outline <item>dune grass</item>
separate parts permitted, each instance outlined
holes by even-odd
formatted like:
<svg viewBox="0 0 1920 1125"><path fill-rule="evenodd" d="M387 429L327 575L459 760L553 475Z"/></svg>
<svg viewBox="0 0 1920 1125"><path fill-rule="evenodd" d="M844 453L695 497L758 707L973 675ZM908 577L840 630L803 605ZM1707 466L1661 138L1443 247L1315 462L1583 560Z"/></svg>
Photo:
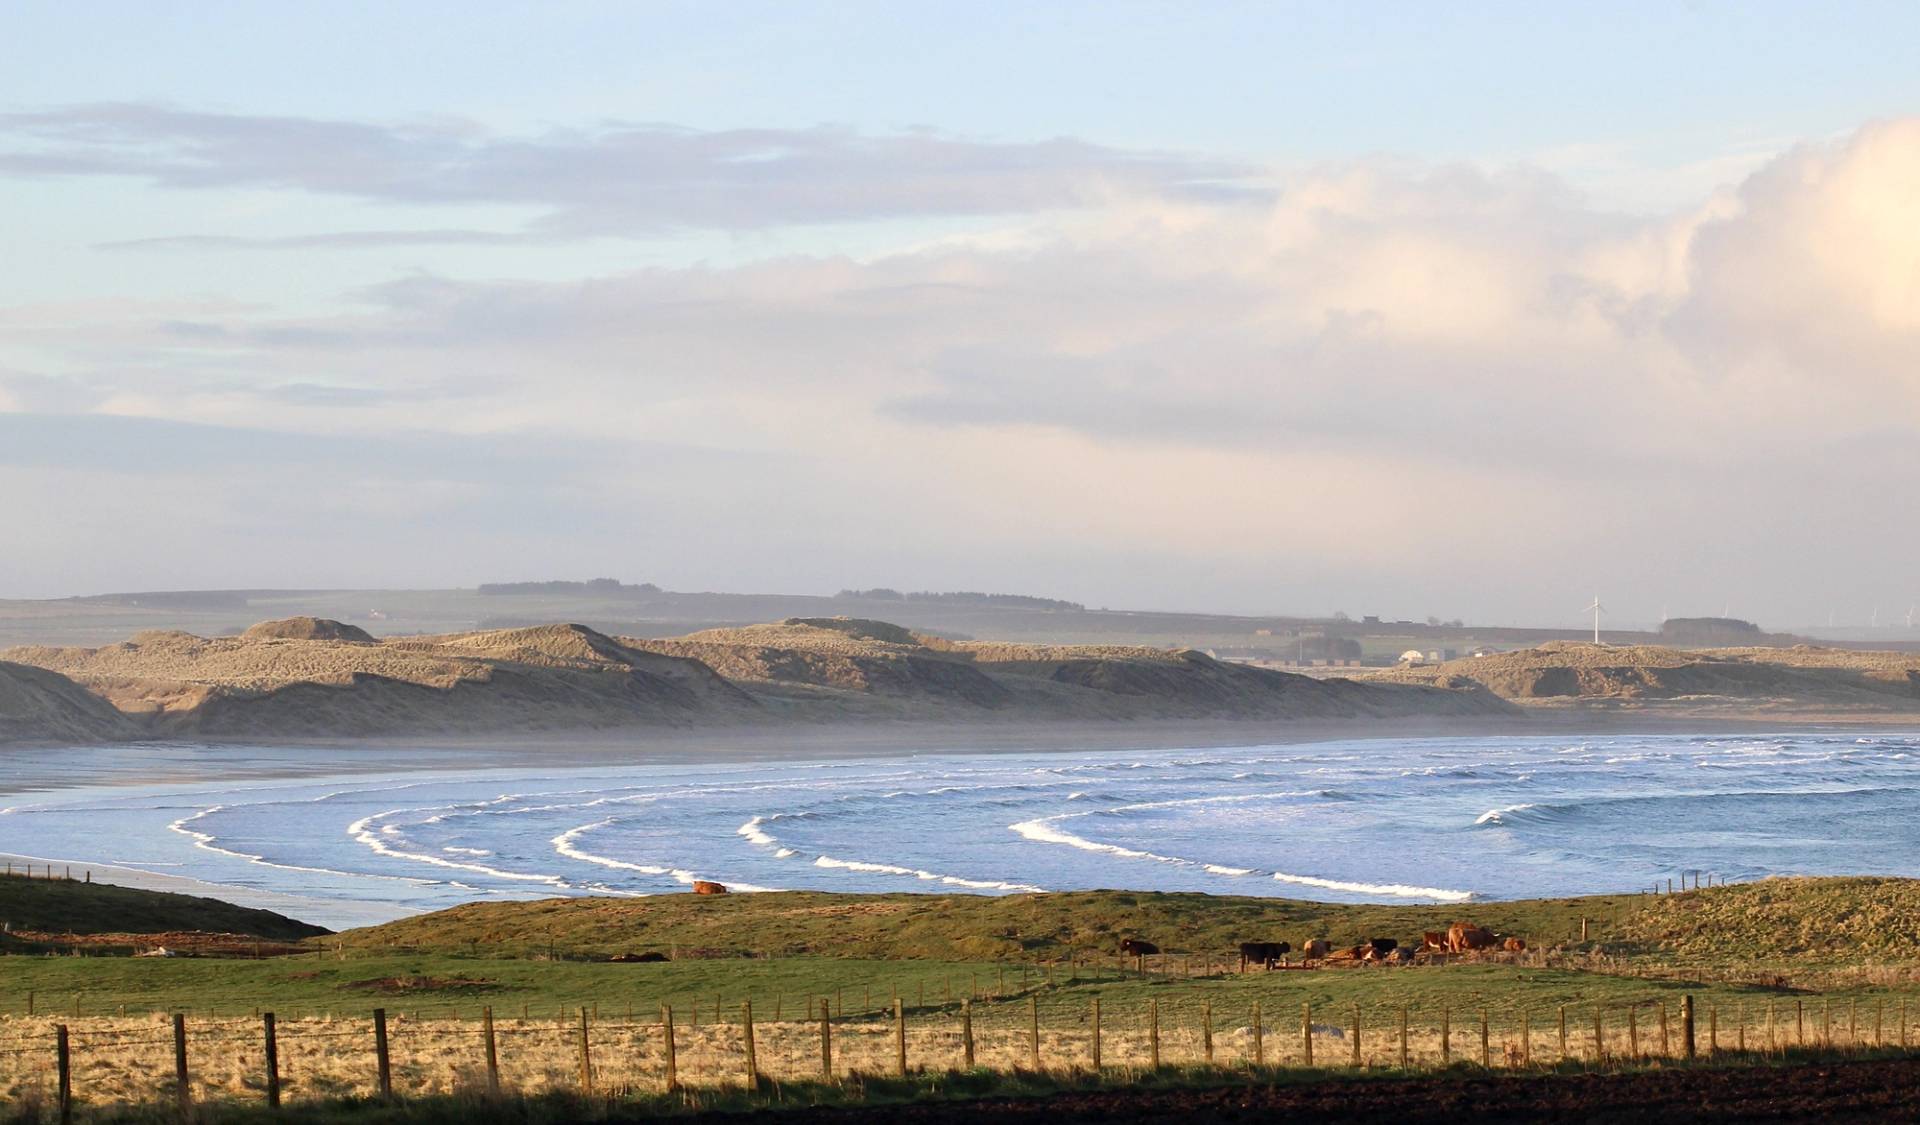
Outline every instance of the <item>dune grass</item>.
<svg viewBox="0 0 1920 1125"><path fill-rule="evenodd" d="M82 881L77 870L74 878L29 878L22 874L0 877L0 922L12 929L54 934L155 933L174 931L200 931L243 934L279 940L296 940L326 933L324 929L263 910L242 907L216 899Z"/></svg>

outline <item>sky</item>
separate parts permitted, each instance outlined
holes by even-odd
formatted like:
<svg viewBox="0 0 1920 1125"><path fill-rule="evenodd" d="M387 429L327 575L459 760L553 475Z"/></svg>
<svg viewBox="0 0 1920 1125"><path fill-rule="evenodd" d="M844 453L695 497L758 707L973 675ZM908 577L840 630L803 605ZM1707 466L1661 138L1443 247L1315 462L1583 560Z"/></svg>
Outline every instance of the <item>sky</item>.
<svg viewBox="0 0 1920 1125"><path fill-rule="evenodd" d="M0 598L179 588L422 587L603 574L685 590L820 592L866 586L1032 593L1115 607L1569 623L1597 592L1621 626L1726 611L1776 627L1899 621L1920 597L1920 169L1920 6L1888 3L1340 4L16 3L0 60Z"/></svg>

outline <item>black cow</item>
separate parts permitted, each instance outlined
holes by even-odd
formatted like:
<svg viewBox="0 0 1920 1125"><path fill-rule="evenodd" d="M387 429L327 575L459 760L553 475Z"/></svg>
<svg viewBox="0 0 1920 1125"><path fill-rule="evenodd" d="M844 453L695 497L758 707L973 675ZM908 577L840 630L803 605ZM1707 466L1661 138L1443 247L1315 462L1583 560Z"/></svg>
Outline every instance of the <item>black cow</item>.
<svg viewBox="0 0 1920 1125"><path fill-rule="evenodd" d="M1375 961L1383 960L1398 947L1397 939L1387 938L1373 938L1369 940L1365 959Z"/></svg>
<svg viewBox="0 0 1920 1125"><path fill-rule="evenodd" d="M1123 956L1129 956L1137 958L1149 955L1155 955L1161 952L1157 945L1140 939L1126 938L1120 942L1120 951Z"/></svg>
<svg viewBox="0 0 1920 1125"><path fill-rule="evenodd" d="M1240 971L1245 972L1249 964L1258 964L1265 969L1271 969L1289 953L1292 947L1286 942L1244 942L1239 945L1240 957Z"/></svg>

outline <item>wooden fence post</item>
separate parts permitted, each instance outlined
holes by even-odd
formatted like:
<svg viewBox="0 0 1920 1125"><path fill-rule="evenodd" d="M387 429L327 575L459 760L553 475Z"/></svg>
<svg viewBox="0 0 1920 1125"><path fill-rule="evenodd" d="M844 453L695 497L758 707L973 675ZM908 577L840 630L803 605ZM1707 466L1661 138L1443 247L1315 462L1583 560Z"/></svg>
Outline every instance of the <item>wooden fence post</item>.
<svg viewBox="0 0 1920 1125"><path fill-rule="evenodd" d="M896 997L894 1003L896 1074L904 1077L907 1071L906 1025L903 1000Z"/></svg>
<svg viewBox="0 0 1920 1125"><path fill-rule="evenodd" d="M266 1092L267 1102L270 1108L278 1108L281 1101L280 1079L275 1014L271 1011L263 1013L264 1056L266 1075Z"/></svg>
<svg viewBox="0 0 1920 1125"><path fill-rule="evenodd" d="M1310 1067L1314 1066L1312 1024L1312 1007L1310 1002L1303 1002L1302 1031L1302 1049L1303 1065ZM1258 1028L1258 1017L1259 1007L1257 1001L1255 1005L1256 1029ZM1256 1045L1259 1041L1257 1029L1256 1031Z"/></svg>
<svg viewBox="0 0 1920 1125"><path fill-rule="evenodd" d="M1637 1015L1637 1007L1630 1003L1627 1010L1628 1020L1628 1032L1629 1058L1636 1060L1640 1057L1638 1042Z"/></svg>
<svg viewBox="0 0 1920 1125"><path fill-rule="evenodd" d="M1211 1006L1210 1002L1203 1002L1202 1009L1202 1036L1203 1058L1206 1065L1211 1066L1214 1061L1213 1036Z"/></svg>
<svg viewBox="0 0 1920 1125"><path fill-rule="evenodd" d="M1531 1019L1529 1010L1523 1009L1519 1012L1520 1024L1520 1062L1523 1067L1531 1065Z"/></svg>
<svg viewBox="0 0 1920 1125"><path fill-rule="evenodd" d="M1695 1005L1693 996L1689 994L1683 996L1681 1005L1682 1047L1684 1058L1690 1061L1697 1057L1695 1028ZM1663 1001L1662 1005L1663 1017L1665 1009Z"/></svg>
<svg viewBox="0 0 1920 1125"><path fill-rule="evenodd" d="M589 1016L587 1007L583 1006L579 1010L579 1053L580 1087L584 1092L591 1093L593 1089L589 1026Z"/></svg>
<svg viewBox="0 0 1920 1125"><path fill-rule="evenodd" d="M489 1096L497 1097L500 1089L500 1080L497 1047L492 1009L490 1005L483 1007L482 1013L483 1031L488 1090Z"/></svg>
<svg viewBox="0 0 1920 1125"><path fill-rule="evenodd" d="M1100 1002L1096 996L1091 1002L1091 1041L1092 1067L1095 1072L1102 1070Z"/></svg>
<svg viewBox="0 0 1920 1125"><path fill-rule="evenodd" d="M1409 1055L1408 1030L1409 1014L1406 1006L1401 1006L1399 1010L1399 1067L1404 1070L1409 1067Z"/></svg>
<svg viewBox="0 0 1920 1125"><path fill-rule="evenodd" d="M57 1089L60 1125L70 1125L72 1117L72 1096L69 1030L67 1025L61 1024L56 1027L56 1047L58 1084Z"/></svg>
<svg viewBox="0 0 1920 1125"><path fill-rule="evenodd" d="M822 1079L831 1081L833 1075L832 1064L832 1036L830 1019L831 1015L829 1001L822 999L819 1011L819 1026L821 1046Z"/></svg>
<svg viewBox="0 0 1920 1125"><path fill-rule="evenodd" d="M1037 1010L1037 996L1029 996L1029 1041L1031 1064L1034 1071L1039 1072L1042 1068L1039 1026Z"/></svg>
<svg viewBox="0 0 1920 1125"><path fill-rule="evenodd" d="M1592 1050L1594 1063L1600 1063L1605 1061L1605 1042L1603 1009L1601 1005L1596 1004L1593 1015L1593 1041Z"/></svg>
<svg viewBox="0 0 1920 1125"><path fill-rule="evenodd" d="M975 1047L971 1007L971 998L962 1000L961 1009L963 1060L964 1068L970 1071L975 1068Z"/></svg>
<svg viewBox="0 0 1920 1125"><path fill-rule="evenodd" d="M666 1072L666 1086L669 1093L679 1088L677 1070L677 1055L673 1012L671 1005L662 1005L660 1023L662 1033L664 1058Z"/></svg>
<svg viewBox="0 0 1920 1125"><path fill-rule="evenodd" d="M1363 1021L1361 1005L1356 1003L1353 1010L1352 1039L1350 1054L1350 1065L1356 1068L1362 1066L1363 1056L1362 1039Z"/></svg>
<svg viewBox="0 0 1920 1125"><path fill-rule="evenodd" d="M187 1044L184 1013L176 1012L173 1016L173 1037L177 1104L183 1116L190 1116L192 1101L188 1067Z"/></svg>
<svg viewBox="0 0 1920 1125"><path fill-rule="evenodd" d="M1564 1062L1568 1057L1568 1030L1566 1014L1566 1006L1563 1004L1558 1007L1558 1046L1559 1050L1558 1061Z"/></svg>
<svg viewBox="0 0 1920 1125"><path fill-rule="evenodd" d="M1158 1070L1160 1066L1159 1020L1158 1016L1157 999L1149 998L1149 1030L1150 1064L1151 1069Z"/></svg>
<svg viewBox="0 0 1920 1125"><path fill-rule="evenodd" d="M1440 1030L1441 1046L1442 1067L1450 1065L1451 1059L1450 1007L1443 1005L1441 1015L1441 1026Z"/></svg>
<svg viewBox="0 0 1920 1125"><path fill-rule="evenodd" d="M1490 1050L1490 1035L1489 1031L1490 1017L1488 1010L1483 1007L1480 1014L1479 1032L1480 1044L1480 1063L1483 1068L1489 1068L1491 1063Z"/></svg>
<svg viewBox="0 0 1920 1125"><path fill-rule="evenodd" d="M1709 1054L1715 1054L1719 1053L1718 1040L1718 1013L1717 1004L1710 1004L1708 1015L1709 1032L1708 1041Z"/></svg>
<svg viewBox="0 0 1920 1125"><path fill-rule="evenodd" d="M743 1038L747 1081L750 1088L758 1088L759 1082L753 1013L751 1000L747 999L743 1001L742 1016Z"/></svg>
<svg viewBox="0 0 1920 1125"><path fill-rule="evenodd" d="M376 1008L373 1012L378 1091L382 1099L391 1100L392 1096L390 1060L386 1014L384 1008Z"/></svg>

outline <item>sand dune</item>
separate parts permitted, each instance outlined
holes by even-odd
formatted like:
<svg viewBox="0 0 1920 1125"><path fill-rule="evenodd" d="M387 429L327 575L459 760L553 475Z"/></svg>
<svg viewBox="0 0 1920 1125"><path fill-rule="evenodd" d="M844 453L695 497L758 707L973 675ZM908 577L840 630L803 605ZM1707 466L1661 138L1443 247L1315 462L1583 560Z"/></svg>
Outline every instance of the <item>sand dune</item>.
<svg viewBox="0 0 1920 1125"><path fill-rule="evenodd" d="M61 675L24 664L0 661L0 744L110 741L134 736L138 729L136 724L103 699Z"/></svg>
<svg viewBox="0 0 1920 1125"><path fill-rule="evenodd" d="M950 642L921 636L884 622L839 618L800 619L657 640L609 637L583 626L566 624L376 641L359 629L318 618L263 622L235 637L205 638L174 631L149 632L100 648L16 647L0 656L33 668L39 682L73 705L68 737L241 737L260 740L424 734L470 734L862 719L943 720L1348 719L1423 716L1498 716L1513 708L1482 688L1325 680L1219 662L1200 653L1124 647L1025 646Z"/></svg>
<svg viewBox="0 0 1920 1125"><path fill-rule="evenodd" d="M1377 675L1375 682L1417 683L1450 688L1475 683L1506 699L1537 705L1580 703L1645 708L1719 700L1849 712L1920 712L1920 655L1831 649L1810 646L1689 651L1653 646L1603 646L1574 642L1551 642L1536 648L1399 669Z"/></svg>

